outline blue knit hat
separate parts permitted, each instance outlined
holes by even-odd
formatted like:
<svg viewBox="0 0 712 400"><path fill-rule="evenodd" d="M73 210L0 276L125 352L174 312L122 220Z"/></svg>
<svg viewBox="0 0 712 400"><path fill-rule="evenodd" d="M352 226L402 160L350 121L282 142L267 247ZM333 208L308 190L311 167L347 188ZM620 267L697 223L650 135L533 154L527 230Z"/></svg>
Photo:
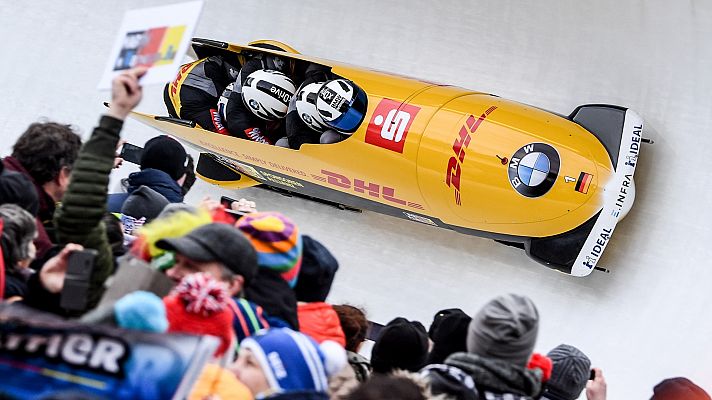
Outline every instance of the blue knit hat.
<svg viewBox="0 0 712 400"><path fill-rule="evenodd" d="M241 351L250 350L259 363L272 390L279 393L300 392L309 392L328 393L328 377L341 370L347 363L345 351L337 343L330 341L326 341L320 345L306 335L287 328L275 328L261 331L241 342Z"/></svg>
<svg viewBox="0 0 712 400"><path fill-rule="evenodd" d="M168 327L168 322L165 307L162 299L153 293L142 291L135 291L124 296L114 304L114 313L115 319L118 325L123 328L150 332L161 333L165 332Z"/></svg>

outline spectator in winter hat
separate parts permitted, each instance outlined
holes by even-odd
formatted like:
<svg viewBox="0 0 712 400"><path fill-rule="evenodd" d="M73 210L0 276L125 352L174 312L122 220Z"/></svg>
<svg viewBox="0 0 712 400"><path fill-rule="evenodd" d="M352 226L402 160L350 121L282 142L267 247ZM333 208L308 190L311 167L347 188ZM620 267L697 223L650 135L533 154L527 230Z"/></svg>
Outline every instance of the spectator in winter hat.
<svg viewBox="0 0 712 400"><path fill-rule="evenodd" d="M428 339L426 330L419 321L409 321L405 318L399 317L389 322L381 331L373 347L371 357L371 364L373 372L387 374L397 369L401 369L413 372L420 370L425 365L428 348Z"/></svg>
<svg viewBox="0 0 712 400"><path fill-rule="evenodd" d="M680 377L675 378L665 379L655 386L653 390L654 393L650 400L710 400L710 396L701 388L686 378Z"/></svg>
<svg viewBox="0 0 712 400"><path fill-rule="evenodd" d="M534 303L528 297L512 294L496 297L485 305L473 318L469 325L467 339L467 353L461 352L450 355L445 361L446 365L454 366L468 373L477 383L478 394L480 398L514 395L533 397L540 393L542 384L542 371L538 369L528 369L527 365L533 350L537 336L539 315Z"/></svg>
<svg viewBox="0 0 712 400"><path fill-rule="evenodd" d="M427 364L439 364L444 362L447 357L453 353L467 351L466 341L468 332L468 328L472 318L459 309L448 309L440 311L436 314L429 330L429 336L433 343L433 345L427 359Z"/></svg>
<svg viewBox="0 0 712 400"><path fill-rule="evenodd" d="M273 212L258 212L245 215L237 221L237 226L252 244L257 252L259 268L253 285L246 289L245 298L263 307L267 315L267 319L272 327L289 327L296 330L300 328L297 315L297 303L296 296L292 288L297 281L302 261L302 239L297 227L290 219L279 213Z"/></svg>
<svg viewBox="0 0 712 400"><path fill-rule="evenodd" d="M342 369L346 364L346 357L343 349L337 343L326 341L319 346L314 340L303 334L287 328L276 328L262 331L242 342L238 360L230 367L238 379L249 387L255 397L269 399L328 399L328 378Z"/></svg>
<svg viewBox="0 0 712 400"><path fill-rule="evenodd" d="M182 185L186 176L187 155L185 149L177 140L165 135L152 138L146 143L141 156L140 165L141 170L130 174L126 181L126 193L115 193L109 195L107 207L110 212L119 212L129 195L142 186L146 186L162 195L171 203L178 203L183 202L184 195Z"/></svg>
<svg viewBox="0 0 712 400"><path fill-rule="evenodd" d="M240 294L245 287L249 286L256 275L257 269L257 259L254 248L240 232L233 227L226 224L213 223L198 227L183 237L162 239L155 244L158 248L175 252L176 264L166 271L166 275L178 283L187 275L197 272L205 272L222 281L228 285L229 295L234 296Z"/></svg>
<svg viewBox="0 0 712 400"><path fill-rule="evenodd" d="M297 283L294 288L298 301L305 302L324 302L329 294L335 275L339 267L338 261L332 254L323 244L307 235L302 235L303 245L303 252L301 266Z"/></svg>
<svg viewBox="0 0 712 400"><path fill-rule="evenodd" d="M33 217L37 215L39 207L39 202L37 194L30 180L25 176L19 173L11 171L5 168L3 163L0 162L0 204L16 204L33 215Z"/></svg>
<svg viewBox="0 0 712 400"><path fill-rule="evenodd" d="M147 223L157 218L165 207L170 204L166 198L154 190L146 186L141 186L128 196L121 209L121 214L125 216L131 217L137 220L144 218Z"/></svg>
<svg viewBox="0 0 712 400"><path fill-rule="evenodd" d="M296 225L287 217L277 212L259 212L246 215L237 222L237 227L241 230L254 246L258 257L258 265L262 268L267 268L279 272L292 288L296 285L300 270L302 261L303 240Z"/></svg>
<svg viewBox="0 0 712 400"><path fill-rule="evenodd" d="M550 378L546 383L542 399L553 400L573 400L578 399L580 394L586 386L590 376L591 363L589 359L585 354L575 347L567 344L561 344L553 349L547 354L548 358L552 360L553 367Z"/></svg>
<svg viewBox="0 0 712 400"><path fill-rule="evenodd" d="M209 273L197 273L185 276L169 295L164 298L164 302L166 309L166 316L169 324L168 332L179 332L214 336L220 339L220 345L213 356L217 357L223 356L233 343L234 335L232 328L233 317L228 304L230 300L225 284L213 278Z"/></svg>
<svg viewBox="0 0 712 400"><path fill-rule="evenodd" d="M369 328L369 322L364 311L362 309L346 304L341 305L334 305L333 308L337 314L344 334L346 343L345 348L347 352L348 361L354 371L356 379L360 382L366 381L371 373L371 368L370 361L358 353L360 348L367 336Z"/></svg>

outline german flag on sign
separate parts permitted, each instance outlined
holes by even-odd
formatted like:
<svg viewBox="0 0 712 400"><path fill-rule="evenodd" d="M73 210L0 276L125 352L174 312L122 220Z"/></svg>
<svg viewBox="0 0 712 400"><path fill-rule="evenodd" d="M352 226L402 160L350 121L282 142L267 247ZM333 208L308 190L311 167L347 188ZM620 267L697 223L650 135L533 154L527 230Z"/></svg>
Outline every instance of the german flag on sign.
<svg viewBox="0 0 712 400"><path fill-rule="evenodd" d="M591 182L593 177L593 175L583 172L581 172L579 177L577 181L575 190L581 193L586 194L588 191Z"/></svg>

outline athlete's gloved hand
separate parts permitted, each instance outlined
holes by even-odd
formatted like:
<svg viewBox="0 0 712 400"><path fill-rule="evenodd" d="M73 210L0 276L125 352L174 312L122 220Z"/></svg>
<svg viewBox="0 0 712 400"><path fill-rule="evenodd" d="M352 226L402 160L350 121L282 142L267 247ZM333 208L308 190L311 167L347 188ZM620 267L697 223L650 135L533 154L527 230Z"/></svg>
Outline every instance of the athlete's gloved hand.
<svg viewBox="0 0 712 400"><path fill-rule="evenodd" d="M146 67L136 67L122 73L113 79L112 84L112 100L109 109L108 115L117 119L124 120L129 113L140 101L142 97L142 89L138 81L148 70Z"/></svg>
<svg viewBox="0 0 712 400"><path fill-rule="evenodd" d="M258 128L249 128L244 130L245 133L248 139L249 139L256 142L268 144L272 145L271 141L260 132L262 131Z"/></svg>

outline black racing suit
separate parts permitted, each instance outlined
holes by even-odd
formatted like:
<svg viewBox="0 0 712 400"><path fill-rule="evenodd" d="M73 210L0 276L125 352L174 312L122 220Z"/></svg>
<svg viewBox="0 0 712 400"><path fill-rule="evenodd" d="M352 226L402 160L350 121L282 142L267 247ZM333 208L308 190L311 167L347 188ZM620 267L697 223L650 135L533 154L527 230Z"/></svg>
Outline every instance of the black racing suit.
<svg viewBox="0 0 712 400"><path fill-rule="evenodd" d="M174 81L166 85L164 92L164 101L171 116L194 121L203 129L225 134L227 133L223 125L217 110L217 104L221 93L225 90L226 86L235 80L238 73L238 69L226 62L219 56L212 56L182 66L178 75ZM179 104L179 109L175 108L175 104Z"/></svg>
<svg viewBox="0 0 712 400"><path fill-rule="evenodd" d="M286 67L284 62L281 58L270 55L259 55L246 62L242 67L232 87L226 87L221 96L219 113L229 135L262 143L274 144L279 138L284 136L284 125L279 121L266 121L258 117L248 109L243 100L242 93L242 87L250 74L261 69L270 69L285 72Z"/></svg>

